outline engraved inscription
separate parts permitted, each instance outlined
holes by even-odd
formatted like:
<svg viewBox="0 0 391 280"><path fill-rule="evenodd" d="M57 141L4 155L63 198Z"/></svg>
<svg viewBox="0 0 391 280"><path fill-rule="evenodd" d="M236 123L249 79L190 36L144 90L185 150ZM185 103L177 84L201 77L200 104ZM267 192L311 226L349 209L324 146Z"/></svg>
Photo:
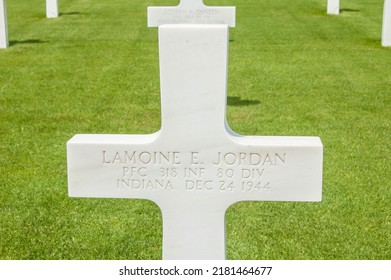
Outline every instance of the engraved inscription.
<svg viewBox="0 0 391 280"><path fill-rule="evenodd" d="M118 168L118 176L115 180L115 185L119 190L142 191L166 191L183 190L191 192L205 191L234 192L272 192L273 184L267 174L269 169L282 168L286 165L287 159L286 153L272 152L268 153L246 152L219 152L206 156L206 153L197 152L159 151L128 151L102 152L101 156L103 167Z"/></svg>
<svg viewBox="0 0 391 280"><path fill-rule="evenodd" d="M263 166L276 166L279 164L285 164L285 154L280 154L276 153L272 154L266 153L268 154L252 153L231 153L233 152L225 153L220 153L219 151L216 161L212 164L217 165L224 163L228 165L240 165Z"/></svg>
<svg viewBox="0 0 391 280"><path fill-rule="evenodd" d="M173 190L173 186L169 180L162 180L132 179L129 178L125 179L117 179L118 188L121 189L146 190Z"/></svg>
<svg viewBox="0 0 391 280"><path fill-rule="evenodd" d="M153 165L160 164L172 164L177 165L181 164L180 157L180 152L156 152L141 151L143 152L129 151L117 152L113 154L109 154L105 151L103 151L103 164L141 164L146 165L155 164Z"/></svg>

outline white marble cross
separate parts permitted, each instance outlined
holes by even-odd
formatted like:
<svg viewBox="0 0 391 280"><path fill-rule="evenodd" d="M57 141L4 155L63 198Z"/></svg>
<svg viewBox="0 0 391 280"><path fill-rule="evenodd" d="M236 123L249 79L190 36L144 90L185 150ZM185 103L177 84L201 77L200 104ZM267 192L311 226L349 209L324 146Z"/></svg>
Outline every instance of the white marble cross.
<svg viewBox="0 0 391 280"><path fill-rule="evenodd" d="M328 0L327 7L327 14L331 14L338 15L340 12L340 5L339 0Z"/></svg>
<svg viewBox="0 0 391 280"><path fill-rule="evenodd" d="M7 48L9 43L8 40L8 33L7 20L6 5L6 1L4 0L0 0L0 48Z"/></svg>
<svg viewBox="0 0 391 280"><path fill-rule="evenodd" d="M59 14L58 9L58 0L46 0L46 14L47 18L57 18Z"/></svg>
<svg viewBox="0 0 391 280"><path fill-rule="evenodd" d="M148 7L148 27L156 27L162 24L226 24L231 27L235 27L235 7L209 7L204 5L203 0L181 0L179 5L175 7L165 6L167 7Z"/></svg>
<svg viewBox="0 0 391 280"><path fill-rule="evenodd" d="M239 201L321 201L322 191L323 145L318 137L240 136L229 128L226 119L227 65L228 59L228 25L174 25L159 26L159 47L162 127L157 133L145 135L76 135L67 143L68 181L69 197L138 198L154 201L161 209L163 220L163 259L225 259L225 213L228 207Z"/></svg>
<svg viewBox="0 0 391 280"><path fill-rule="evenodd" d="M387 47L391 46L391 0L385 0L384 3L383 19L382 34L382 46Z"/></svg>

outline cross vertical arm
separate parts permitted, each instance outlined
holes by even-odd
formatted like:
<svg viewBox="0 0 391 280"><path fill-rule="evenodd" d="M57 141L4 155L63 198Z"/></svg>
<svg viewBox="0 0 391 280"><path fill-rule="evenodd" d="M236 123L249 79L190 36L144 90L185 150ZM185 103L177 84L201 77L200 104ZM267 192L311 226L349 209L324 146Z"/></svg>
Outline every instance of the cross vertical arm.
<svg viewBox="0 0 391 280"><path fill-rule="evenodd" d="M340 12L340 5L339 0L328 0L327 5L327 14L338 15Z"/></svg>
<svg viewBox="0 0 391 280"><path fill-rule="evenodd" d="M46 0L46 14L47 18L57 18L59 14L58 7L58 0Z"/></svg>
<svg viewBox="0 0 391 280"><path fill-rule="evenodd" d="M6 0L0 0L0 48L7 48L9 44L8 39L8 30L7 21L6 4Z"/></svg>
<svg viewBox="0 0 391 280"><path fill-rule="evenodd" d="M382 34L382 46L387 47L391 46L391 0L385 0L384 3L383 19Z"/></svg>

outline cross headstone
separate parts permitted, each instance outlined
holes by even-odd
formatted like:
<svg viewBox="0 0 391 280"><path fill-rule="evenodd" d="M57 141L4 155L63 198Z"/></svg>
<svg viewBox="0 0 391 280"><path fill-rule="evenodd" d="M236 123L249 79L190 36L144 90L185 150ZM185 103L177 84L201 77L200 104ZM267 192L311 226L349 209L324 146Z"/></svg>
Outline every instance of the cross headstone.
<svg viewBox="0 0 391 280"><path fill-rule="evenodd" d="M382 34L382 46L386 47L391 46L391 0L385 0L384 3L383 19Z"/></svg>
<svg viewBox="0 0 391 280"><path fill-rule="evenodd" d="M47 18L57 18L59 14L58 9L58 0L46 0L46 14Z"/></svg>
<svg viewBox="0 0 391 280"><path fill-rule="evenodd" d="M167 6L165 7L148 7L148 27L156 27L163 24L226 24L231 27L235 27L235 7L209 7L203 4L203 0L181 0L178 6L174 7Z"/></svg>
<svg viewBox="0 0 391 280"><path fill-rule="evenodd" d="M4 0L0 0L0 48L7 48L9 43L8 40L8 33L7 20L6 5L6 1Z"/></svg>
<svg viewBox="0 0 391 280"><path fill-rule="evenodd" d="M162 126L157 133L145 135L76 135L67 143L68 183L69 197L122 198L136 198L152 200L160 207L163 219L163 259L225 259L225 213L228 207L239 201L321 201L322 191L323 145L318 137L241 136L230 130L226 120L226 102L229 25L168 24L159 26L159 50Z"/></svg>
<svg viewBox="0 0 391 280"><path fill-rule="evenodd" d="M338 15L340 12L340 5L339 0L328 0L327 7L327 14L331 14Z"/></svg>

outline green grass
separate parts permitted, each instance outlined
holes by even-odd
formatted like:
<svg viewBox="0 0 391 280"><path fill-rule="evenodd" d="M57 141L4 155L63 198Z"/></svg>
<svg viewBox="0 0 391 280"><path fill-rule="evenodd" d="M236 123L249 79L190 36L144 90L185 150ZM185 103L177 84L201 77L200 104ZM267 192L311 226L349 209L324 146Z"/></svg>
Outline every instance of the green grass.
<svg viewBox="0 0 391 280"><path fill-rule="evenodd" d="M230 30L228 121L236 132L246 135L313 135L321 137L324 147L323 201L319 203L246 202L234 205L227 212L227 253L229 259L391 259L391 187L390 183L391 79L391 48L381 48L382 0L341 1L342 13L338 16L326 16L326 1L250 0L207 0L208 5L235 5L237 9L237 27ZM66 157L65 144L74 135L80 133L119 133L140 134L156 132L160 127L160 111L157 30L146 28L146 7L150 5L175 5L179 1L60 0L61 17L54 19L45 19L45 1L35 0L7 0L10 47L0 52L0 259L161 259L162 232L160 209L151 202L139 200L68 198L67 193Z"/></svg>

